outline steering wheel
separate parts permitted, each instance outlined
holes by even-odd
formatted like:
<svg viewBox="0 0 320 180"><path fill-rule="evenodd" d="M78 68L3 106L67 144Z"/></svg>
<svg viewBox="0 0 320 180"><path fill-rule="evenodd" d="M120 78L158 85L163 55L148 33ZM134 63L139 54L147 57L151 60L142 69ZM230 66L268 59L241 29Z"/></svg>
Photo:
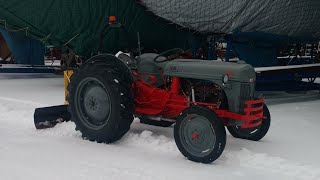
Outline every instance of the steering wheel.
<svg viewBox="0 0 320 180"><path fill-rule="evenodd" d="M173 48L175 49L171 49L159 54L156 58L155 56L154 62L157 63L162 63L168 61L170 61L180 56L184 51L183 49L177 48ZM161 59L163 60L159 60L160 57L162 57ZM163 58L165 59L162 59Z"/></svg>

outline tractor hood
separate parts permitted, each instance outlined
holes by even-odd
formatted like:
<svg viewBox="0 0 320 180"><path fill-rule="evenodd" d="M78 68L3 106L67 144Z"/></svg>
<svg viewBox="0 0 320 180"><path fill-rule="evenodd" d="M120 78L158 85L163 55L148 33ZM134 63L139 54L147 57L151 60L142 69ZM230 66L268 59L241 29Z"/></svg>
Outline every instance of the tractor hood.
<svg viewBox="0 0 320 180"><path fill-rule="evenodd" d="M227 74L229 77L229 81L250 82L255 81L255 73L254 68L250 65L242 61L236 63L232 62L212 61L207 60L187 59L179 59L166 63L164 71L165 75L170 76L174 76L186 78L200 79L213 81L217 82L218 81L222 81L223 76Z"/></svg>

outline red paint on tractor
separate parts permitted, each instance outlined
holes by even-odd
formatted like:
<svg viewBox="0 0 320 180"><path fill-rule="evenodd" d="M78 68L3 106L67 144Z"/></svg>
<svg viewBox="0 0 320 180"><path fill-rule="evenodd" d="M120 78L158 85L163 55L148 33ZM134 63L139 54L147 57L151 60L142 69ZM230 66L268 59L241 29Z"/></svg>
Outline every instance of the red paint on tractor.
<svg viewBox="0 0 320 180"><path fill-rule="evenodd" d="M184 96L178 95L177 90L178 89L174 89L173 92L158 88L152 86L146 83L141 80L137 80L134 86L135 106L136 104L135 110L136 114L156 116L159 115L166 118L176 118L187 106L188 100ZM180 84L175 84L176 88L180 87Z"/></svg>
<svg viewBox="0 0 320 180"><path fill-rule="evenodd" d="M256 100L249 100L245 101L246 106L244 110L244 114L239 114L231 112L227 110L221 110L217 108L217 104L206 103L198 102L192 102L188 100L185 96L181 95L182 94L180 89L181 85L181 79L177 77L173 77L170 89L171 90L161 89L153 86L149 83L147 83L140 79L136 80L132 88L134 93L135 109L135 113L139 115L160 116L164 118L169 118L174 119L178 117L180 113L191 105L196 105L203 106L207 107L216 113L219 118L224 119L231 119L241 121L245 123L240 127L244 128L248 128L255 127L261 124L262 120L266 118L263 114L264 98Z"/></svg>
<svg viewBox="0 0 320 180"><path fill-rule="evenodd" d="M225 73L226 74L230 77L234 77L235 75L235 73L231 70L226 70Z"/></svg>
<svg viewBox="0 0 320 180"><path fill-rule="evenodd" d="M172 80L171 87L171 91L169 91L173 94L178 95L180 94L180 90L181 84L180 86L181 82L181 78L177 77L173 77Z"/></svg>
<svg viewBox="0 0 320 180"><path fill-rule="evenodd" d="M199 134L195 133L192 134L192 139L198 139L199 138Z"/></svg>

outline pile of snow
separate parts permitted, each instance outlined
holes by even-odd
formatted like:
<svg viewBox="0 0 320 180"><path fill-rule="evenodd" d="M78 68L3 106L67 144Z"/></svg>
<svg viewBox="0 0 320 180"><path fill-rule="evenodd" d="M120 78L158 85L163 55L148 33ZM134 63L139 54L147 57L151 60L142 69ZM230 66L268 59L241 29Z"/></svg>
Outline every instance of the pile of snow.
<svg viewBox="0 0 320 180"><path fill-rule="evenodd" d="M119 141L113 144L100 144L82 139L80 132L75 131L75 125L71 122L62 123L51 129L41 130L35 130L33 123L33 116L34 108L42 106L63 104L63 77L42 78L38 77L21 78L8 76L0 79L0 172L0 179L9 180L57 180L62 179L75 180L96 179L94 180L135 179L143 180L148 179L156 180L173 179L181 179L188 180L203 179L244 180L251 179L268 180L272 179L291 180L320 180L320 158L319 153L320 143L317 139L320 135L319 126L320 128L319 115L320 97L318 93L311 92L307 94L300 94L270 93L266 95L272 118L272 124L269 133L262 141L257 142L235 139L228 134L225 151L219 159L213 163L208 165L195 163L185 159L178 150L175 144L173 136L173 128L160 128L142 124L136 119L132 125L130 131Z"/></svg>

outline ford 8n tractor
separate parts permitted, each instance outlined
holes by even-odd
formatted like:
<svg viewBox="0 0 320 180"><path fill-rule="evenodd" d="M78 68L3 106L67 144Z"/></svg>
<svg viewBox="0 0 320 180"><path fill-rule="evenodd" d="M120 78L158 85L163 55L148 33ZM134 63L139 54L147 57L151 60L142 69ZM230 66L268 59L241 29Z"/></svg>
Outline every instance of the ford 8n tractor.
<svg viewBox="0 0 320 180"><path fill-rule="evenodd" d="M192 59L185 58L184 51L178 49L174 49L161 54L146 53L134 58L122 53L118 57L106 54L94 56L78 68L74 70L73 74L67 82L67 99L68 105L60 107L63 112L66 107L69 113L60 118L66 120L71 119L82 134L83 138L101 143L112 143L122 138L128 131L135 117L139 117L142 123L166 127L174 125L174 138L178 148L184 156L195 162L210 163L217 159L223 152L226 142L226 136L225 125L233 137L257 141L265 136L270 126L270 114L262 96L257 96L255 92L255 73L253 67L241 61L233 63ZM43 116L43 109L37 109L35 113L35 123L38 128L42 128L55 125L57 117L51 117L47 114ZM59 114L57 108L53 114ZM45 117L40 120L40 116Z"/></svg>

